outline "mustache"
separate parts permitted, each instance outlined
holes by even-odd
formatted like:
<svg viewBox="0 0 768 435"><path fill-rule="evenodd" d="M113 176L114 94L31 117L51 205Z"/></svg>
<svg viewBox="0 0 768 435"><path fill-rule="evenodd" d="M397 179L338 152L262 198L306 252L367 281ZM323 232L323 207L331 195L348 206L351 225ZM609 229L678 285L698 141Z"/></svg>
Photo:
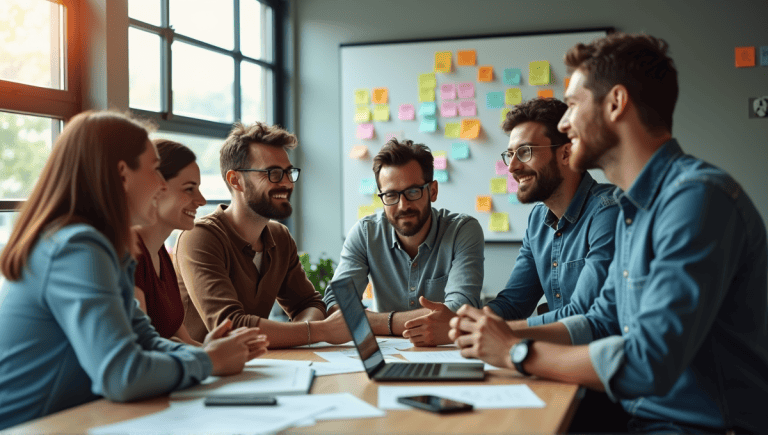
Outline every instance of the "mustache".
<svg viewBox="0 0 768 435"><path fill-rule="evenodd" d="M512 174L514 179L519 182L519 179L523 177L530 176L534 176L537 174L533 171L518 171L520 172L515 172Z"/></svg>
<svg viewBox="0 0 768 435"><path fill-rule="evenodd" d="M272 196L273 194L286 193L290 198L290 196L292 193L292 189L283 188L280 188L271 190L268 192L269 196Z"/></svg>
<svg viewBox="0 0 768 435"><path fill-rule="evenodd" d="M394 217L397 219L397 218L408 217L412 217L410 216L418 217L419 215L418 211L405 211L397 213Z"/></svg>

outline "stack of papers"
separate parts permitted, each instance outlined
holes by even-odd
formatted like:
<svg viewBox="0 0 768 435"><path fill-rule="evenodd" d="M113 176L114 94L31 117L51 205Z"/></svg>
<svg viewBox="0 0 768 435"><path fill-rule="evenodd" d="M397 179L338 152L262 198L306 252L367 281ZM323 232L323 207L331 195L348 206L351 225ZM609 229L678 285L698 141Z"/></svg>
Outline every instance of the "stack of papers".
<svg viewBox="0 0 768 435"><path fill-rule="evenodd" d="M183 390L171 392L170 399L181 399L198 398L213 395L244 394L257 395L281 395L308 394L314 377L314 371L307 365L298 364L283 366L264 364L266 365L247 365L240 374L223 377L211 376L195 386Z"/></svg>

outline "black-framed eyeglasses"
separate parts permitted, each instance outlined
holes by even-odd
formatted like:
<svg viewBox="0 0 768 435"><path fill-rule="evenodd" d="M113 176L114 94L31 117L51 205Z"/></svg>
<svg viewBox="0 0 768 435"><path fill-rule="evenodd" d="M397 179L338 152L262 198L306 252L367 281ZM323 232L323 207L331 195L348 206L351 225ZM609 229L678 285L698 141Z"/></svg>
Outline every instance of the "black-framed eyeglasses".
<svg viewBox="0 0 768 435"><path fill-rule="evenodd" d="M421 199L423 195L423 189L428 187L430 183L429 182L421 186L413 187L400 191L391 191L378 194L382 201L383 205L389 206L396 205L400 199L400 195L404 195L407 200L411 201L415 201Z"/></svg>
<svg viewBox="0 0 768 435"><path fill-rule="evenodd" d="M283 168L271 168L269 169L236 169L236 171L245 172L266 172L268 176L269 181L273 183L277 183L281 182L285 173L288 173L289 179L293 184L298 180L301 169L297 168L281 169Z"/></svg>
<svg viewBox="0 0 768 435"><path fill-rule="evenodd" d="M508 150L500 154L505 165L509 166L511 162L515 155L517 156L518 160L522 163L529 161L532 157L533 152L532 148L545 147L557 147L565 144L556 144L552 145L544 146L526 145L522 145L514 151Z"/></svg>

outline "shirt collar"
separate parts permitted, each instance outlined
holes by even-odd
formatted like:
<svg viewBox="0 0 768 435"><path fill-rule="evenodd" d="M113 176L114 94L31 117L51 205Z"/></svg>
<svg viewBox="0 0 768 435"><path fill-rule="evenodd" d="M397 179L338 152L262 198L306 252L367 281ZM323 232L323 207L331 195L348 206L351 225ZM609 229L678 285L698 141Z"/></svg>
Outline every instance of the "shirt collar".
<svg viewBox="0 0 768 435"><path fill-rule="evenodd" d="M674 160L684 154L676 139L670 139L659 148L645 165L632 185L623 195L637 207L645 210L649 209L652 203L659 191L662 183ZM622 193L618 188L615 194L617 201Z"/></svg>
<svg viewBox="0 0 768 435"><path fill-rule="evenodd" d="M431 251L435 242L437 231L437 223L438 219L437 212L434 207L430 207L431 217L431 225L430 230L425 240L422 245L426 244ZM392 248L399 247L398 236L393 225L392 226L390 222L391 229L390 231L392 240L391 245ZM382 218L387 219L386 215L382 212Z"/></svg>
<svg viewBox="0 0 768 435"><path fill-rule="evenodd" d="M219 222L225 229L232 242L239 251L250 257L254 256L255 252L249 242L242 238L237 232L224 214L224 211L228 206L220 203L211 216ZM262 232L261 237L265 250L273 248L276 244L270 230L269 225L266 225Z"/></svg>
<svg viewBox="0 0 768 435"><path fill-rule="evenodd" d="M588 172L585 172L575 193L563 217L571 223L576 223L580 217L589 196L590 191L595 184L598 184ZM559 220L555 214L549 209L545 216L544 223L555 230Z"/></svg>

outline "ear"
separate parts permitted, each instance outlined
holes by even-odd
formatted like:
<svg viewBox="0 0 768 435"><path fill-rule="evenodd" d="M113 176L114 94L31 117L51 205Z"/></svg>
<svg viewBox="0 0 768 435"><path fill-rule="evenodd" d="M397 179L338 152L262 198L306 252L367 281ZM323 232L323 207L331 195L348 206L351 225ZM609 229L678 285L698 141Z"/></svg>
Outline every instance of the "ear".
<svg viewBox="0 0 768 435"><path fill-rule="evenodd" d="M238 172L233 170L229 170L226 174L226 179L227 183L231 186L233 190L240 191L244 190L240 177L238 176Z"/></svg>
<svg viewBox="0 0 768 435"><path fill-rule="evenodd" d="M571 151L572 143L567 143L561 147L558 151L561 155L559 156L558 161L561 165L568 166L569 164L570 157L572 154L572 149Z"/></svg>
<svg viewBox="0 0 768 435"><path fill-rule="evenodd" d="M629 96L628 91L625 86L620 84L616 85L609 91L604 100L604 104L605 112L609 118L610 121L615 122L619 121L626 113L628 108Z"/></svg>
<svg viewBox="0 0 768 435"><path fill-rule="evenodd" d="M431 202L435 202L437 198L438 194L438 184L436 180L434 180L430 183L429 187L430 199Z"/></svg>
<svg viewBox="0 0 768 435"><path fill-rule="evenodd" d="M117 167L118 173L119 174L124 187L124 188L128 187L126 185L128 180L128 178L127 180L129 168L130 169L125 161L121 160L118 163Z"/></svg>

